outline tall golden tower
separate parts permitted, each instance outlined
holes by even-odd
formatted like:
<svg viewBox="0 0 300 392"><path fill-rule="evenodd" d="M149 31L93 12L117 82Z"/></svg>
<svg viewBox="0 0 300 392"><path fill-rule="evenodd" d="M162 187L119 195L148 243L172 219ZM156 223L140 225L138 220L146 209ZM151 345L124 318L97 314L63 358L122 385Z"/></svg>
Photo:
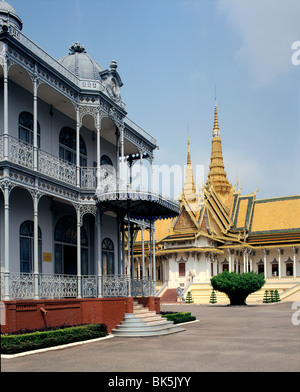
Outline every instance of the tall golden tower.
<svg viewBox="0 0 300 392"><path fill-rule="evenodd" d="M196 199L196 191L194 183L193 175L193 171L191 162L190 149L190 142L188 138L188 144L187 163L185 176L185 180L182 194L180 199L189 202L194 202Z"/></svg>
<svg viewBox="0 0 300 392"><path fill-rule="evenodd" d="M224 166L220 133L217 110L217 102L215 97L215 103L214 124L212 134L212 142L210 163L208 176L205 188L208 190L212 186L214 190L227 205L228 197L232 195L233 186L228 181Z"/></svg>

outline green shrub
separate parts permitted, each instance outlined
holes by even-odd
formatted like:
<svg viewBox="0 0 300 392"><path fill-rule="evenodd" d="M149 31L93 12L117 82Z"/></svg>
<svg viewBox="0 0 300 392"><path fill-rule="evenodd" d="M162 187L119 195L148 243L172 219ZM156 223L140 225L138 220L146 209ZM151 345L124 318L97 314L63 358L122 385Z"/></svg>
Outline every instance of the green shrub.
<svg viewBox="0 0 300 392"><path fill-rule="evenodd" d="M17 335L1 335L1 354L13 354L33 350L49 347L81 341L107 336L107 329L105 324L96 324L94 325L84 325L75 327L71 327L62 329L39 332L35 332Z"/></svg>
<svg viewBox="0 0 300 392"><path fill-rule="evenodd" d="M162 314L162 318L163 317L167 318L168 321L173 321L175 325L176 324L177 324L185 322L197 320L195 316L191 316L191 313L189 312L174 313L172 312L173 313L168 313Z"/></svg>
<svg viewBox="0 0 300 392"><path fill-rule="evenodd" d="M246 300L247 296L254 292L259 290L265 283L264 276L253 271L246 273L241 273L231 272L225 271L211 278L211 282L213 289L223 292L228 295L231 305L246 305Z"/></svg>

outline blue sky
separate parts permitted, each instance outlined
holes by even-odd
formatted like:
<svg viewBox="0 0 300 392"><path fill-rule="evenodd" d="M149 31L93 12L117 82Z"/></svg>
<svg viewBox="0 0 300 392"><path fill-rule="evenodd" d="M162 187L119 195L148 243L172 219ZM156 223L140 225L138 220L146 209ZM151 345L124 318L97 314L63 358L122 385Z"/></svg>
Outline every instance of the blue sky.
<svg viewBox="0 0 300 392"><path fill-rule="evenodd" d="M105 70L113 59L117 61L120 75L124 84L121 91L122 100L126 103L129 117L157 139L160 148L155 154L155 164L184 165L186 161L188 133L190 137L192 165L204 165L204 174L208 171L212 136L215 90L217 95L218 109L225 167L230 182L243 184L242 194L248 194L260 187L257 197L264 198L300 194L300 66L292 64L292 43L300 40L300 0L80 0L9 0L23 21L23 33L54 57L59 58L67 54L69 46L77 41L84 45L87 51Z"/></svg>

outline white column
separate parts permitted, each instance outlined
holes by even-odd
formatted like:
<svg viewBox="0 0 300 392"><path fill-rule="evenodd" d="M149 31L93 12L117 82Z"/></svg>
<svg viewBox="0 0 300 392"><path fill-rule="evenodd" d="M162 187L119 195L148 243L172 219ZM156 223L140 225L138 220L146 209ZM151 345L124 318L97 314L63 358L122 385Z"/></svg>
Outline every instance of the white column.
<svg viewBox="0 0 300 392"><path fill-rule="evenodd" d="M139 151L140 155L140 189L142 192L143 188L143 159L142 161L143 157L143 153L142 150Z"/></svg>
<svg viewBox="0 0 300 392"><path fill-rule="evenodd" d="M297 275L296 270L296 249L295 247L291 248L293 249L293 275L294 279L295 279Z"/></svg>
<svg viewBox="0 0 300 392"><path fill-rule="evenodd" d="M243 253L243 271L244 273L247 272L246 270L247 254L247 250L248 249L244 248Z"/></svg>
<svg viewBox="0 0 300 392"><path fill-rule="evenodd" d="M119 178L120 179L119 183L121 187L121 189L124 189L123 185L125 180L124 177L125 176L124 169L125 164L124 159L125 159L124 152L124 125L120 126L120 140L121 160Z"/></svg>
<svg viewBox="0 0 300 392"><path fill-rule="evenodd" d="M232 250L230 249L226 250L228 251L229 263L229 272L232 272Z"/></svg>
<svg viewBox="0 0 300 392"><path fill-rule="evenodd" d="M102 298L102 247L101 228L101 212L99 206L97 209L96 221L97 231L97 259L98 287L98 298Z"/></svg>
<svg viewBox="0 0 300 392"><path fill-rule="evenodd" d="M144 278L146 276L145 269L145 255L144 238L144 233L145 227L143 223L141 227L142 244L142 277Z"/></svg>
<svg viewBox="0 0 300 392"><path fill-rule="evenodd" d="M38 170L38 136L37 131L38 131L37 110L37 95L38 83L38 79L36 75L34 75L33 82L33 141L34 161L34 170Z"/></svg>
<svg viewBox="0 0 300 392"><path fill-rule="evenodd" d="M3 67L4 77L4 108L3 106L4 111L3 115L4 121L4 141L3 139L4 147L4 159L7 160L9 155L9 151L8 132L8 60L6 55L4 55L4 63Z"/></svg>
<svg viewBox="0 0 300 392"><path fill-rule="evenodd" d="M9 234L10 228L10 207L9 200L10 190L11 184L7 181L5 181L4 186L4 262L4 266L5 288L4 299L9 301L10 297L9 285L10 267L10 261L9 252L10 238Z"/></svg>
<svg viewBox="0 0 300 392"><path fill-rule="evenodd" d="M39 258L38 237L38 210L39 196L37 191L33 191L33 205L34 227L34 250L33 254L34 258L34 298L37 299L39 298L39 287L38 283L39 269Z"/></svg>
<svg viewBox="0 0 300 392"><path fill-rule="evenodd" d="M77 107L76 110L76 184L79 188L80 186L80 130L81 126L80 121L80 114L79 107Z"/></svg>
<svg viewBox="0 0 300 392"><path fill-rule="evenodd" d="M153 226L152 230L153 234L152 238L153 250L153 283L154 291L153 296L155 296L156 292L156 264L155 247L155 221L153 221Z"/></svg>
<svg viewBox="0 0 300 392"><path fill-rule="evenodd" d="M100 111L98 111L97 116L97 122L96 126L97 132L97 167L96 171L97 183L97 188L101 187L100 186L100 180L101 162L101 120L101 115Z"/></svg>
<svg viewBox="0 0 300 392"><path fill-rule="evenodd" d="M81 205L78 205L76 209L77 217L77 272L78 290L77 297L80 298L81 298L82 294L81 296Z"/></svg>
<svg viewBox="0 0 300 392"><path fill-rule="evenodd" d="M278 248L278 276L280 280L281 278L281 248Z"/></svg>
<svg viewBox="0 0 300 392"><path fill-rule="evenodd" d="M267 250L265 249L263 249L264 257L264 278L267 279Z"/></svg>
<svg viewBox="0 0 300 392"><path fill-rule="evenodd" d="M131 259L131 242L130 223L130 215L129 210L127 215L128 221L128 238L127 242L128 248L128 266L127 270L128 282L128 297L131 297Z"/></svg>

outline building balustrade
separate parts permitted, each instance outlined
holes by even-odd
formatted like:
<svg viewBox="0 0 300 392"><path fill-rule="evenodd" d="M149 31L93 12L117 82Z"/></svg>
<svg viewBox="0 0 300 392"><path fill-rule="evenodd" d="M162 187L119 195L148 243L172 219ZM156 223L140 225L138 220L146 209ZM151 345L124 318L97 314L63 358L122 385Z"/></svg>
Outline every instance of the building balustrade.
<svg viewBox="0 0 300 392"><path fill-rule="evenodd" d="M9 300L47 299L53 299L74 298L78 297L80 292L82 298L99 298L104 297L106 298L136 296L147 297L156 294L155 283L147 277L141 278L130 278L124 275L90 275L86 276L68 275L49 274L19 273L11 272L7 274L1 273L1 300L5 300L5 296L9 295ZM5 286L7 280L10 284L7 291ZM9 277L9 280L4 279Z"/></svg>

